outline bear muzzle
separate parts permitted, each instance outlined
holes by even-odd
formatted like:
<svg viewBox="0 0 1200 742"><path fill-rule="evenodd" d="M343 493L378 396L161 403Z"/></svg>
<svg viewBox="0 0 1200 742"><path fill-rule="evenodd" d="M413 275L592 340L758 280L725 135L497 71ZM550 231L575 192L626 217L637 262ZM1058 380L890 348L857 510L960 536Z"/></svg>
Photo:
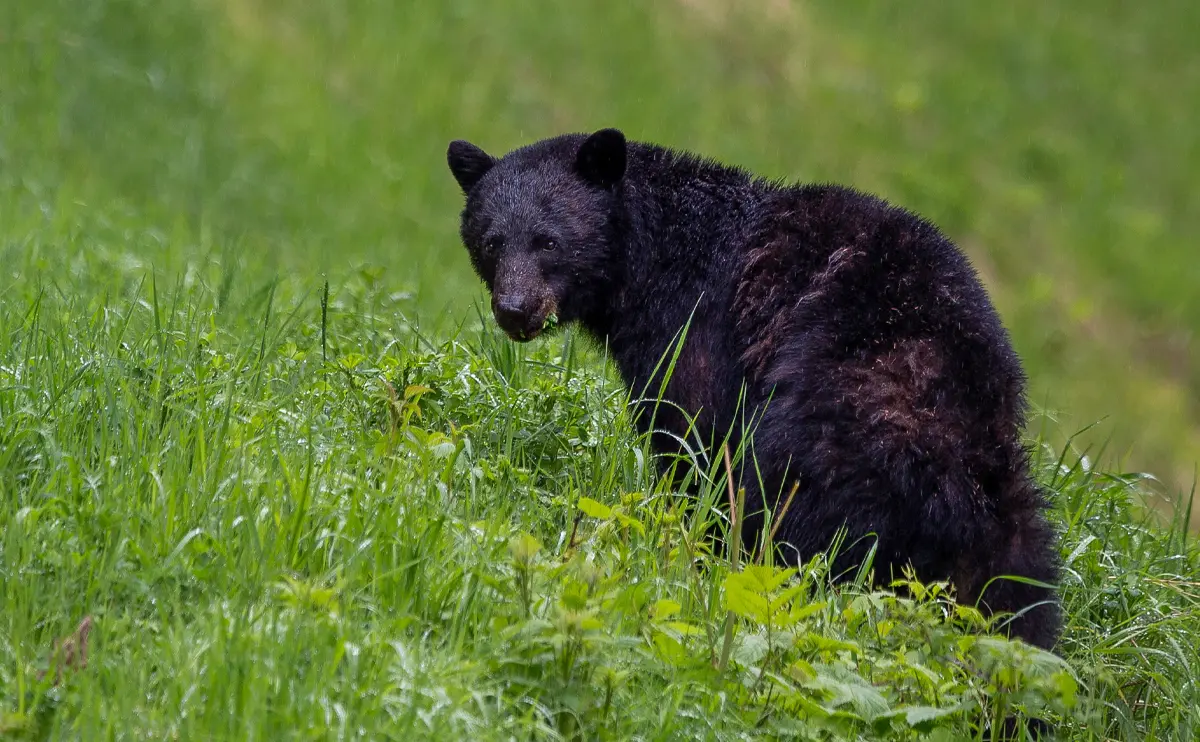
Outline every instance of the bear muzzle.
<svg viewBox="0 0 1200 742"><path fill-rule="evenodd" d="M554 313L556 304L552 296L541 296L510 294L493 296L492 303L493 315L501 329L512 339L519 342L528 342L542 333L546 326L547 320Z"/></svg>

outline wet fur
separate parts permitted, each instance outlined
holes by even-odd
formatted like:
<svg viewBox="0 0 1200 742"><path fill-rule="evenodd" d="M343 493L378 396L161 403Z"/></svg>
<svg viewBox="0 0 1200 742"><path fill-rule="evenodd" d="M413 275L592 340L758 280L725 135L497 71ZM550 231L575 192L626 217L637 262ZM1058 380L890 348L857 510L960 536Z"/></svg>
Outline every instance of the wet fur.
<svg viewBox="0 0 1200 742"><path fill-rule="evenodd" d="M849 535L838 568L854 565L877 538L876 575L884 581L910 562L924 580L950 579L964 602L980 600L990 610L1026 613L1011 624L1014 634L1039 647L1053 647L1061 629L1054 591L1005 580L985 584L998 575L1016 575L1054 584L1058 576L1056 540L1044 514L1047 503L1032 479L1020 435L1024 422L1024 376L1006 332L966 258L934 225L877 198L841 186L772 184L740 170L654 145L567 135L524 147L497 161L456 142L449 161L467 196L461 231L476 270L494 293L499 285L553 301L562 322L576 322L606 347L633 396L660 390L654 370L680 329L690 321L684 347L662 397L690 414L662 405L653 425L671 433L651 436L658 452L675 453L693 415L704 442L719 441L747 410L759 417L752 448L765 486L746 471L747 513L760 513L798 483L797 493L776 536L784 557L795 562L827 548L843 525ZM550 229L566 236L557 255L534 255L515 246L509 261L524 267L506 275L503 256L483 256L480 240L500 222L513 234ZM744 523L747 543L757 541L763 518L757 514ZM649 431L650 414L642 414L637 425Z"/></svg>

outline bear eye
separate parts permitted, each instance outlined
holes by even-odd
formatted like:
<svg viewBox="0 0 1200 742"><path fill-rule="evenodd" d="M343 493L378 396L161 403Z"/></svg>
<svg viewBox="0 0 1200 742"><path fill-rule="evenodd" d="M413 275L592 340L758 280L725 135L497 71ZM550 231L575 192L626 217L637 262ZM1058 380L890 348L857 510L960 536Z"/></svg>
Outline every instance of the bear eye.
<svg viewBox="0 0 1200 742"><path fill-rule="evenodd" d="M493 254L499 251L504 246L504 238L500 235L493 235L485 238L483 246L486 253Z"/></svg>
<svg viewBox="0 0 1200 742"><path fill-rule="evenodd" d="M540 235L533 238L533 244L536 249L548 252L555 250L558 246L557 241L550 237Z"/></svg>

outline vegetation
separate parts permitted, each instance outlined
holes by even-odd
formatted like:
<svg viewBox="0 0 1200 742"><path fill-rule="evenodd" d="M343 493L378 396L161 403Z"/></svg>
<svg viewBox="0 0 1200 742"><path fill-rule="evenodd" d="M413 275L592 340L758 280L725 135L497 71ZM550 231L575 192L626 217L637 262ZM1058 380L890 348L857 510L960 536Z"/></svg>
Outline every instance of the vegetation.
<svg viewBox="0 0 1200 742"><path fill-rule="evenodd" d="M1139 507L1153 485L1144 476L1105 473L1046 415L1031 428L1038 472L1055 500L1064 543L1067 632L1058 658L985 635L979 616L934 585L890 591L828 586L821 559L792 574L742 554L737 565L706 552L700 533L728 498L717 457L698 507L659 482L600 352L565 331L526 347L499 338L470 301L479 294L454 233L459 197L442 161L447 139L464 135L496 150L554 131L617 123L634 135L697 148L772 175L852 182L897 198L946 225L983 266L1043 398L1078 415L1115 414L1121 441L1137 441L1176 483L1196 450L1198 369L1174 338L1200 321L1196 268L1184 252L1197 233L1191 129L1198 71L1186 62L1198 10L1183 2L1142 9L1061 1L963 9L920 1L896 18L888 5L770 4L750 12L703 0L641 8L581 1L568 10L482 3L302 3L295 0L12 0L0 14L0 738L611 738L988 739L1007 714L1033 712L1062 725L1066 739L1194 739L1200 727L1200 552L1187 528L1189 500L1164 527Z"/></svg>

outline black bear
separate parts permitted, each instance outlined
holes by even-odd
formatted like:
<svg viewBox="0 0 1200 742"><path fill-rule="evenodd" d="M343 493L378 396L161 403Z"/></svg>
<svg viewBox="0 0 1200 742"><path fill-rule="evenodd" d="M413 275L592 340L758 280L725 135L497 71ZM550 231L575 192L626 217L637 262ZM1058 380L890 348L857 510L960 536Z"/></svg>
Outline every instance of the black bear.
<svg viewBox="0 0 1200 742"><path fill-rule="evenodd" d="M1023 371L1003 325L966 257L933 224L878 198L838 185L781 185L685 152L627 140L619 130L547 138L498 158L463 140L450 143L447 163L466 197L460 232L475 270L489 288L495 321L513 340L529 341L550 324L575 322L606 346L624 381L635 394L650 389L663 401L652 424L645 414L637 421L659 452L677 451L679 437L699 432L705 441L719 441L747 415L755 421L749 447L755 468L740 480L747 490L745 538L749 544L763 532L763 512L793 496L774 537L796 561L828 548L840 529L846 528L844 559L862 559L875 546L875 574L885 581L909 564L922 580L950 580L963 602L1019 615L1009 624L1012 634L1038 647L1053 648L1060 631L1060 612L1052 585L1059 574L1057 549L1044 495L1034 483L1021 437L1025 407ZM660 361L686 326L672 375L659 391Z"/></svg>

